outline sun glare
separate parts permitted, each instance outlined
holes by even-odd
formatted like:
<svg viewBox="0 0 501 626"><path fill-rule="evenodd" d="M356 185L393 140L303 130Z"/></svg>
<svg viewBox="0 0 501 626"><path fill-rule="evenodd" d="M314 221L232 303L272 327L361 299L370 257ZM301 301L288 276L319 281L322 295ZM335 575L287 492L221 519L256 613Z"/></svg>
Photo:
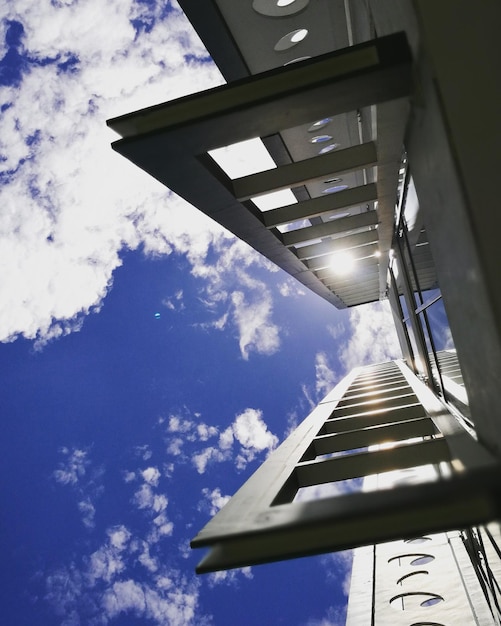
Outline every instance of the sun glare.
<svg viewBox="0 0 501 626"><path fill-rule="evenodd" d="M346 275L353 271L355 261L353 257L350 253L345 252L341 252L334 255L333 256L330 263L331 267L337 274L342 275Z"/></svg>

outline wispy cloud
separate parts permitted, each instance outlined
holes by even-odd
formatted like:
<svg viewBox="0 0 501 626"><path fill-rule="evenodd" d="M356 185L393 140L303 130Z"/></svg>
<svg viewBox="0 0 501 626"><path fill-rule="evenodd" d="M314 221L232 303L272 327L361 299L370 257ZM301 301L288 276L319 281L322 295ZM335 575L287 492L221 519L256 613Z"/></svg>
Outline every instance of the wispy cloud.
<svg viewBox="0 0 501 626"><path fill-rule="evenodd" d="M172 311L181 311L185 309L185 305L183 299L183 290L181 289L176 291L174 295L170 297L163 300L162 303L166 308Z"/></svg>
<svg viewBox="0 0 501 626"><path fill-rule="evenodd" d="M213 516L231 499L229 495L222 496L220 488L216 488L212 490L208 488L202 488L202 494L204 498L198 507L201 509L208 509L209 514Z"/></svg>
<svg viewBox="0 0 501 626"><path fill-rule="evenodd" d="M199 611L199 583L196 579L183 576L178 570L164 566L152 567L150 562L146 568L149 572L149 577L138 579L126 574L131 565L131 554L126 550L119 554L110 550L101 550L92 555L88 566L80 569L76 564L55 571L46 578L46 597L65 626L85 624L106 625L120 616L124 619L128 615L146 619L151 623L160 626L192 626L207 625L211 623L210 618Z"/></svg>
<svg viewBox="0 0 501 626"><path fill-rule="evenodd" d="M260 410L252 408L246 408L242 413L238 414L230 425L225 428L210 426L203 422L198 422L190 418L171 415L167 421L167 453L177 457L177 463L191 463L200 475L204 473L211 464L233 461L238 470L242 470L261 453L270 451L278 444L278 437L269 431ZM189 455L185 450L186 441L191 443Z"/></svg>
<svg viewBox="0 0 501 626"><path fill-rule="evenodd" d="M326 352L318 352L315 357L316 390L317 396L319 399L325 396L334 386L338 380L338 377L333 369L332 370Z"/></svg>
<svg viewBox="0 0 501 626"><path fill-rule="evenodd" d="M174 527L173 523L168 517L166 510L169 502L167 496L161 491L155 491L159 486L161 474L157 467L150 467L138 472L144 482L135 491L131 500L132 504L148 515L151 521L149 531L146 538L149 545L155 544L166 537L172 535ZM143 564L147 562L152 563L147 550L141 561Z"/></svg>
<svg viewBox="0 0 501 626"><path fill-rule="evenodd" d="M87 529L93 529L95 525L95 506L91 501L89 497L88 497L78 503L78 508L82 516L82 522Z"/></svg>
<svg viewBox="0 0 501 626"><path fill-rule="evenodd" d="M45 597L64 626L87 624L101 626L133 616L159 626L196 626L210 623L210 618L202 613L199 607L200 582L192 576L182 575L172 555L176 552L172 537L174 524L167 517L168 499L162 488L165 479L157 466L149 465L132 472L122 473L132 506L128 516L130 523L109 525L100 533L94 532L79 558L49 572L42 573L46 587ZM65 447L65 463L61 463L60 471L67 470L60 477L76 476L75 480L60 480L58 484L80 497L81 486L95 472L88 454L76 454L80 449L71 450ZM217 492L213 491L212 500L217 504ZM137 460L137 448L130 457ZM85 459L84 471L78 469L83 463Z"/></svg>
<svg viewBox="0 0 501 626"><path fill-rule="evenodd" d="M294 501L299 502L315 501L324 498L333 497L348 493L358 492L361 491L362 480L357 478L355 479L351 479L309 486L309 487L300 488Z"/></svg>
<svg viewBox="0 0 501 626"><path fill-rule="evenodd" d="M344 626L345 622L345 610L339 607L331 606L327 611L323 618L316 619L312 619L307 622L304 626Z"/></svg>
<svg viewBox="0 0 501 626"><path fill-rule="evenodd" d="M197 587L195 583L187 584L182 579L175 582L165 576L163 583L165 587L158 589L131 579L116 582L106 590L102 598L102 607L108 619L113 619L120 615L131 613L136 616L152 620L157 624L163 624L171 626L184 626L200 622L194 622L197 604ZM202 623L208 623L205 618Z"/></svg>
<svg viewBox="0 0 501 626"><path fill-rule="evenodd" d="M212 573L208 575L209 585L212 587L223 584L234 586L238 586L239 583L242 577L248 579L252 579L253 577L252 568L248 566L247 567L230 570L224 570Z"/></svg>
<svg viewBox="0 0 501 626"><path fill-rule="evenodd" d="M215 319L202 323L201 327L221 330L230 328L236 331L242 357L247 361L252 352L267 355L273 354L280 348L280 329L273 320L273 294L265 282L256 278L256 270L274 272L278 269L243 242L233 238L231 242L220 240L212 246L218 253L217 259L209 264L205 259L198 259L192 270L193 275L204 280L202 301Z"/></svg>
<svg viewBox="0 0 501 626"><path fill-rule="evenodd" d="M102 495L104 488L102 484L103 468L92 467L88 451L84 449L63 447L59 451L62 457L58 469L54 470L51 477L57 484L68 487L76 494L78 499L77 507L81 515L82 524L91 531L95 525L95 501Z"/></svg>
<svg viewBox="0 0 501 626"><path fill-rule="evenodd" d="M336 590L340 590L345 597L343 602L339 601L328 608L322 617L310 619L304 626L344 626L346 621L346 613L347 605L346 600L348 597L351 577L353 554L353 550L348 550L340 552L327 554L321 557L321 561L322 565L325 569L327 582Z"/></svg>
<svg viewBox="0 0 501 626"><path fill-rule="evenodd" d="M284 282L278 285L278 289L281 296L286 297L291 297L295 298L300 297L305 295L305 290L301 287L299 282L291 278L287 278Z"/></svg>
<svg viewBox="0 0 501 626"><path fill-rule="evenodd" d="M239 343L242 357L247 360L251 351L255 351L261 354L273 354L278 350L280 343L278 327L270 321L272 309L272 299L269 293L261 294L261 297L251 301L240 291L234 291L230 300L233 306L233 316L240 335Z"/></svg>
<svg viewBox="0 0 501 626"><path fill-rule="evenodd" d="M346 550L344 551L331 553L323 555L320 560L326 572L327 579L333 583L338 589L341 589L345 597L348 599L351 579L353 556L353 550Z"/></svg>
<svg viewBox="0 0 501 626"><path fill-rule="evenodd" d="M353 308L350 313L350 322L352 329L352 335L341 351L340 360L346 369L349 372L353 367L390 360L401 357L401 353L392 316L388 302L377 302Z"/></svg>
<svg viewBox="0 0 501 626"><path fill-rule="evenodd" d="M59 450L64 459L59 463L59 468L53 472L53 477L56 482L65 485L75 485L84 478L90 462L87 451L82 449L75 448L71 449L64 447Z"/></svg>

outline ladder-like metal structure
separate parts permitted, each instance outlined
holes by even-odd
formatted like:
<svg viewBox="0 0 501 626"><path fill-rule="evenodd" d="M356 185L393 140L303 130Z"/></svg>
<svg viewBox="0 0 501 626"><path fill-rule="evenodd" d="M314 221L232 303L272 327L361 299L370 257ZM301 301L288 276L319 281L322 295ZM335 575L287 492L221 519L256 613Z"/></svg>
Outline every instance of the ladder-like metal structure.
<svg viewBox="0 0 501 626"><path fill-rule="evenodd" d="M192 547L209 547L210 551L197 568L200 573L337 550L443 530L465 527L495 519L499 514L499 467L496 461L457 420L442 401L402 362L397 361L356 369L334 388L309 416L267 460L193 540Z"/></svg>

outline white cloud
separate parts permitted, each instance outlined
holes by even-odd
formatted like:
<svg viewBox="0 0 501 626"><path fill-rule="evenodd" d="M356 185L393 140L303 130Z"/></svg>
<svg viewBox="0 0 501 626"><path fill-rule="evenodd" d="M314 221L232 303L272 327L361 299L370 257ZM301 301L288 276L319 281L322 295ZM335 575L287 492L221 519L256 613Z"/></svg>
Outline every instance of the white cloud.
<svg viewBox="0 0 501 626"><path fill-rule="evenodd" d="M205 441L212 437L217 436L218 432L217 428L213 426L209 426L205 423L197 424L197 431L200 441Z"/></svg>
<svg viewBox="0 0 501 626"><path fill-rule="evenodd" d="M169 445L167 447L167 453L176 456L178 456L182 454L182 450L184 442L184 440L180 438L174 438L169 441Z"/></svg>
<svg viewBox="0 0 501 626"><path fill-rule="evenodd" d="M298 492L295 498L294 502L305 502L318 500L324 498L334 497L348 493L352 493L361 491L361 479L355 478L357 479L349 479L341 481L320 484L302 488Z"/></svg>
<svg viewBox="0 0 501 626"><path fill-rule="evenodd" d="M136 474L132 471L127 471L127 470L123 472L123 476L124 482L128 483L134 481L136 477Z"/></svg>
<svg viewBox="0 0 501 626"><path fill-rule="evenodd" d="M57 615L63 619L62 623L66 626L80 626L80 620L75 605L75 599L81 596L86 583L83 575L73 563L70 567L63 567L50 573L46 578L46 593L45 598L53 607Z"/></svg>
<svg viewBox="0 0 501 626"><path fill-rule="evenodd" d="M345 622L345 608L333 607L328 608L326 613L324 617L319 619L310 619L304 626L344 626Z"/></svg>
<svg viewBox="0 0 501 626"><path fill-rule="evenodd" d="M236 458L236 465L237 469L241 470L245 468L249 462L253 461L259 453L265 450L271 451L278 444L278 438L268 430L267 426L262 419L262 412L254 409L246 409L243 413L237 416L232 426L235 439L239 442L241 446Z"/></svg>
<svg viewBox="0 0 501 626"><path fill-rule="evenodd" d="M237 415L232 423L223 430L215 426L209 426L203 422L197 422L188 418L182 418L177 415L169 416L167 427L167 453L171 454L176 457L177 464L190 461L200 475L205 473L209 465L229 461L234 459L238 470L244 469L249 462L255 459L260 452L272 450L278 444L278 437L269 431L260 410L247 408L241 414ZM213 442L201 448L194 447L190 451L190 455L184 454L184 442L188 441L195 444L200 443L208 443L212 438ZM146 498L146 490L136 496ZM171 437L171 433L175 434L180 433L182 437Z"/></svg>
<svg viewBox="0 0 501 626"><path fill-rule="evenodd" d="M192 429L194 424L192 420L188 419L183 419L176 415L169 416L168 431L171 432L179 432L184 433L188 432Z"/></svg>
<svg viewBox="0 0 501 626"><path fill-rule="evenodd" d="M332 324L328 325L327 329L330 335L335 339L337 339L341 337L346 331L344 323L340 321L335 324Z"/></svg>
<svg viewBox="0 0 501 626"><path fill-rule="evenodd" d="M204 497L204 502L202 505L202 509L204 503L208 503L209 507L209 514L213 516L229 501L231 496L227 495L223 496L219 487L212 490L208 488L203 488L202 493Z"/></svg>
<svg viewBox="0 0 501 626"><path fill-rule="evenodd" d="M166 509L168 502L167 497L163 494L156 494L154 492L149 484L144 484L134 493L133 502L139 509L149 509L154 512L158 513Z"/></svg>
<svg viewBox="0 0 501 626"><path fill-rule="evenodd" d="M4 88L3 101L9 105L0 116L0 152L4 180L0 232L0 254L2 314L0 318L0 340L9 341L20 335L43 342L81 327L82 317L98 309L112 282L113 272L121 263L119 251L144 245L146 252L166 254L177 248L202 251L222 231L168 193L164 188L112 151L109 144L116 136L104 126L106 118L220 83L222 78L212 64L195 60L207 55L181 12L171 9L167 21L160 20L152 4L115 0L104 3L92 0L70 4L6 0L3 7L3 17L21 22L24 28L23 51L31 60L18 86ZM138 14L152 26L137 36L132 23ZM191 62L184 62L189 51Z"/></svg>
<svg viewBox="0 0 501 626"><path fill-rule="evenodd" d="M194 577L184 576L175 568L166 564L165 553L156 544L160 538L172 534L172 526L163 512L149 522L146 538L135 535L124 524L108 527L103 542L79 563L73 562L69 565L50 572L45 576L46 588L46 599L60 618L59 623L66 625L95 624L106 625L121 616L122 621L132 614L158 626L197 626L210 623L209 619L198 610L199 583Z"/></svg>
<svg viewBox="0 0 501 626"><path fill-rule="evenodd" d="M169 502L167 496L162 493L156 493L153 488L157 486L160 473L156 468L147 468L157 470L154 472L147 472L147 476L151 478L153 482L142 484L140 488L136 490L132 498L132 502L138 509L147 513L151 521L147 535L145 540L150 544L155 544L166 537L172 535L174 527L173 523L168 519L166 511ZM147 558L143 556L143 561Z"/></svg>
<svg viewBox="0 0 501 626"><path fill-rule="evenodd" d="M220 450L225 450L230 449L233 445L234 441L233 428L230 426L223 431L219 436L219 442L218 442Z"/></svg>
<svg viewBox="0 0 501 626"><path fill-rule="evenodd" d="M157 558L151 556L150 551L150 547L148 543L144 540L142 548L142 551L138 558L139 563L144 567L150 572L154 572L158 571L159 567Z"/></svg>
<svg viewBox="0 0 501 626"><path fill-rule="evenodd" d="M212 587L223 583L227 585L236 585L241 577L248 579L252 579L253 577L252 568L248 566L247 567L228 570L224 570L211 573L208 577L210 587Z"/></svg>
<svg viewBox="0 0 501 626"><path fill-rule="evenodd" d="M305 292L300 286L299 282L291 278L287 278L284 282L278 285L278 289L281 296L286 297L295 297L304 296Z"/></svg>
<svg viewBox="0 0 501 626"><path fill-rule="evenodd" d="M82 515L82 522L86 528L91 529L95 528L95 520L94 522L95 514L95 508L93 504L90 500L90 498L86 498L78 503L78 508Z"/></svg>
<svg viewBox="0 0 501 626"><path fill-rule="evenodd" d="M64 485L75 485L85 476L87 468L90 462L87 456L87 451L76 448L72 450L63 447L60 451L64 457L64 460L59 464L59 468L53 472L53 476L56 481L57 482Z"/></svg>
<svg viewBox="0 0 501 626"><path fill-rule="evenodd" d="M168 497L159 491L160 469L154 466L146 466L141 470L119 474L131 478L123 487L128 492L127 501L135 506L129 511L130 523L108 525L103 532L95 530L80 547L80 557L75 561L68 556L67 564L50 571L37 573L37 578L45 580L46 589L45 599L52 607L57 617L56 622L65 626L80 626L84 624L99 624L124 623L135 617L155 626L209 626L211 618L203 614L199 606L200 583L195 576L182 574L175 564L177 559L187 566L176 546L185 539L182 535L173 537L174 526L168 517ZM72 479L62 483L67 493L75 495L79 507L89 516L96 513L93 501L87 500L86 489L97 489L95 478L103 476L93 468L87 454L74 454L87 451L76 448L62 448L64 459L60 469L72 467L77 482L72 485ZM132 460L152 451L149 447L132 448ZM225 498L215 490L211 496L215 506ZM200 422L193 421L189 435L197 436ZM83 458L86 462L83 473L76 470ZM182 422L172 422L174 428L183 428ZM203 437L207 431L202 428L199 435Z"/></svg>
<svg viewBox="0 0 501 626"><path fill-rule="evenodd" d="M152 486L158 486L158 483L161 476L160 471L155 467L149 467L141 472L143 478L145 482Z"/></svg>
<svg viewBox="0 0 501 626"><path fill-rule="evenodd" d="M152 452L148 444L144 444L144 445L137 446L134 448L134 452L136 456L141 458L146 461L150 459L152 456Z"/></svg>
<svg viewBox="0 0 501 626"><path fill-rule="evenodd" d="M121 550L109 545L104 545L90 555L87 575L87 579L92 587L97 581L101 580L109 583L120 573L125 569L124 556Z"/></svg>
<svg viewBox="0 0 501 626"><path fill-rule="evenodd" d="M56 483L70 488L72 492L76 493L78 498L77 507L81 515L81 520L84 526L89 530L93 530L95 526L95 501L103 492L103 487L101 482L103 471L101 468L92 468L87 450L64 447L59 450L64 459L59 464L59 468L52 473L52 477Z"/></svg>
<svg viewBox="0 0 501 626"><path fill-rule="evenodd" d="M278 438L270 432L262 418L262 411L249 408L237 416L233 424L233 430L235 437L244 448L260 451L267 449L271 450L278 444Z"/></svg>
<svg viewBox="0 0 501 626"><path fill-rule="evenodd" d="M147 558L145 551L140 554L146 573L139 581L127 575L123 568L113 570L109 568L109 562L103 564L99 576L93 578L85 571L79 570L75 564L52 572L46 579L47 592L45 597L50 603L64 626L80 626L80 624L98 624L105 625L116 621L120 615L123 621L127 615L133 615L157 626L208 626L211 622L210 618L200 613L198 609L199 588L200 584L196 579L184 577L176 570L159 566L155 569L153 560Z"/></svg>
<svg viewBox="0 0 501 626"><path fill-rule="evenodd" d="M216 447L207 447L200 452L192 455L192 462L199 474L205 473L208 464L212 462L222 462L231 459L231 452L227 450L223 451Z"/></svg>
<svg viewBox="0 0 501 626"><path fill-rule="evenodd" d="M113 0L104 7L96 0L88 0L61 9L22 1L6 3L13 16L25 25L25 47L32 57L57 56L74 62L74 72L62 71L53 63L32 65L18 88L7 89L7 100L11 105L0 118L0 153L6 157L2 165L8 173L0 222L0 269L4 269L0 293L4 305L0 319L0 341L10 341L20 335L37 340L37 345L81 328L85 315L98 311L113 281L113 272L121 263L120 250L142 247L147 254L161 255L174 252L185 255L191 265L193 276L200 280L201 299L216 318L199 326L221 330L231 323L236 332L242 356L247 360L252 352L269 355L280 348L279 329L272 319L273 308L272 293L263 283L251 280L247 270L253 265L275 272L277 268L204 216L111 150L109 143L116 138L105 126L106 118L220 83L222 78L210 63L184 60L184 54L204 56L204 49L181 13L171 12L166 22L155 22L150 4ZM137 15L138 5L153 28L137 37L130 20ZM184 295L181 289L163 302L168 309L184 309ZM296 292L286 281L280 289L283 294ZM206 261L209 251L213 253L210 264ZM115 26L110 34L107 21Z"/></svg>
<svg viewBox="0 0 501 626"><path fill-rule="evenodd" d="M343 346L339 359L348 371L357 366L386 361L397 358L401 358L401 352L388 302L384 301L365 305L354 308L350 311L350 322L352 329L352 334L348 342Z"/></svg>
<svg viewBox="0 0 501 626"><path fill-rule="evenodd" d="M195 615L195 610L197 606L197 589L195 585L191 585L168 590L162 594L154 588L130 579L128 580L115 582L112 587L107 589L102 600L102 606L107 617L113 619L122 614L132 613L137 616L153 620L158 624L164 624L168 626L186 626L194 623Z"/></svg>
<svg viewBox="0 0 501 626"><path fill-rule="evenodd" d="M280 346L279 329L271 320L272 306L272 299L270 294L265 291L258 297L252 301L248 300L242 291L234 291L231 297L233 308L233 317L239 331L240 338L239 343L242 356L247 361L250 351L255 351L261 354L270 355L275 353Z"/></svg>
<svg viewBox="0 0 501 626"><path fill-rule="evenodd" d="M146 600L144 591L142 585L130 579L128 580L115 582L111 588L106 591L102 601L103 607L107 615L112 619L121 613L125 613L130 611L138 615L143 615L146 608Z"/></svg>
<svg viewBox="0 0 501 626"><path fill-rule="evenodd" d="M150 531L147 538L150 543L156 543L165 537L172 535L174 526L172 522L168 520L166 513L163 510L160 514L153 518L153 526Z"/></svg>
<svg viewBox="0 0 501 626"><path fill-rule="evenodd" d="M107 533L109 538L109 544L119 552L124 550L131 537L130 531L123 525L119 525L119 526L108 529Z"/></svg>
<svg viewBox="0 0 501 626"><path fill-rule="evenodd" d="M168 309L174 311L180 311L186 309L183 300L183 289L179 289L171 298L167 298L162 301L162 304Z"/></svg>
<svg viewBox="0 0 501 626"><path fill-rule="evenodd" d="M353 550L347 550L343 551L326 554L321 557L321 562L326 572L327 579L342 589L344 595L348 598L350 589L353 555Z"/></svg>
<svg viewBox="0 0 501 626"><path fill-rule="evenodd" d="M338 378L335 372L330 367L327 355L323 352L318 352L315 357L316 385L316 393L319 398L323 398L335 385Z"/></svg>
<svg viewBox="0 0 501 626"><path fill-rule="evenodd" d="M219 435L218 447L214 446L208 447L192 457L192 461L199 473L204 473L210 463L227 461L233 459L233 451L235 443L239 446L236 451L235 461L237 469L241 470L245 468L249 462L253 461L260 452L272 450L278 444L278 437L269 431L266 424L262 418L262 411L249 408L242 413L236 416L234 422Z"/></svg>
<svg viewBox="0 0 501 626"><path fill-rule="evenodd" d="M280 348L280 329L273 321L273 299L271 291L264 282L251 276L251 267L255 270L263 268L270 272L276 272L278 268L241 241L234 238L228 240L221 239L214 243L213 248L219 255L215 262L207 263L201 258L193 265L192 274L206 282L200 300L215 319L198 324L203 329L226 330L231 323L237 332L241 356L247 360L252 352L267 355L273 354Z"/></svg>

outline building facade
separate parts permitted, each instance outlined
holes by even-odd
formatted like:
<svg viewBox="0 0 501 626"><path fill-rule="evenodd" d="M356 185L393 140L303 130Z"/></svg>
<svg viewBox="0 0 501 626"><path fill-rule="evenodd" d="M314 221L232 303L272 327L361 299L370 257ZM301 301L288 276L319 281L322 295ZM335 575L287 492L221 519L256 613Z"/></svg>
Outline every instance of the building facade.
<svg viewBox="0 0 501 626"><path fill-rule="evenodd" d="M355 369L334 389L195 538L192 546L211 548L198 569L202 572L358 546L348 624L498 624L500 617L496 562L499 558L496 526L485 526L500 518L501 414L497 390L501 376L501 294L498 276L501 254L497 239L497 174L501 136L499 76L501 6L497 0L485 0L479 9L462 0L271 0L185 0L179 1L229 84L111 120L107 123L123 137L112 147L258 250L324 299L341 309L388 298L402 350L403 360ZM231 171L231 151L248 149L247 140L257 141L265 158L241 172ZM420 616L421 609L441 611L432 619ZM444 591L441 576L451 584Z"/></svg>
<svg viewBox="0 0 501 626"><path fill-rule="evenodd" d="M454 530L444 533L432 534L399 541L358 548L354 552L354 557L346 626L359 626L363 624L381 626L448 626L459 624L466 626L496 626L500 623L499 608L499 589L488 587L485 579L478 576L469 554L467 540L463 533ZM497 525L491 529L476 530L487 539L481 557L494 567L486 576L500 578L499 560L488 537L500 539Z"/></svg>

